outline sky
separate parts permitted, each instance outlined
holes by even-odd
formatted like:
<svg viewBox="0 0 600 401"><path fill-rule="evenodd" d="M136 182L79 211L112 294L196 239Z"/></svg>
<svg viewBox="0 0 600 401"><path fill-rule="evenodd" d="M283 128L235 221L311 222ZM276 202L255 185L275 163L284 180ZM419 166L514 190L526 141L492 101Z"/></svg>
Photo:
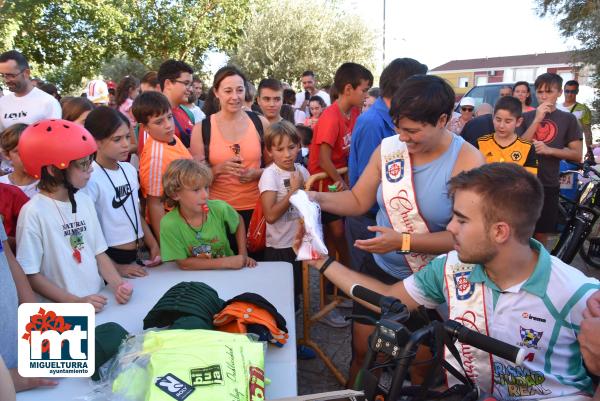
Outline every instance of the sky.
<svg viewBox="0 0 600 401"><path fill-rule="evenodd" d="M377 31L377 68L381 70L382 60L383 3L386 1L386 53L385 58L387 62L397 57L409 57L414 58L427 65L431 69L452 60L564 51L576 48L579 42L573 40L566 40L561 37L554 17L548 16L540 18L535 11L536 2L532 0L481 0L477 1L453 0L343 0L346 9L362 16L366 23Z"/></svg>

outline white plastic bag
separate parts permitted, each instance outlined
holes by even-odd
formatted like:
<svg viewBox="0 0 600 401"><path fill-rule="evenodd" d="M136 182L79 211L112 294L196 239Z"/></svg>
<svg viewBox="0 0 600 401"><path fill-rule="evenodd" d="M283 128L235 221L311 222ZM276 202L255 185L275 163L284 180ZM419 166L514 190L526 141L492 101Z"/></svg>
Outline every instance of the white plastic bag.
<svg viewBox="0 0 600 401"><path fill-rule="evenodd" d="M303 218L305 229L305 233L296 258L297 261L316 259L321 255L326 255L328 251L323 239L323 232L321 222L320 208L318 204L310 200L306 192L302 190L297 190L290 198L290 202L298 211Z"/></svg>

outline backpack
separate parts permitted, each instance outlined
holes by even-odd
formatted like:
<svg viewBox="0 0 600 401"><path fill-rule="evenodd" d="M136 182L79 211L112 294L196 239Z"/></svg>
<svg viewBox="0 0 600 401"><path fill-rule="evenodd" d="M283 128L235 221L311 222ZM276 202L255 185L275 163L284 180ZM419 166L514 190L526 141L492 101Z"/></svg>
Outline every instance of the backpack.
<svg viewBox="0 0 600 401"><path fill-rule="evenodd" d="M211 127L210 116L207 116L202 122L202 137L204 146L205 160L208 164L209 158L209 152L211 133ZM246 111L247 115L251 120L255 128L259 135L260 139L261 154L264 148L264 131L262 123L259 116L255 113L250 111ZM261 168L264 167L264 162L261 156Z"/></svg>

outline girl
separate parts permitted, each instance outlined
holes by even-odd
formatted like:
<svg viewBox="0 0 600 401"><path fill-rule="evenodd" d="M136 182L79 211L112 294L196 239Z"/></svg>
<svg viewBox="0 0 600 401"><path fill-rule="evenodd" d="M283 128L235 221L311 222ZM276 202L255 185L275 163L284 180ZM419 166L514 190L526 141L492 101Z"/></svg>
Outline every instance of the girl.
<svg viewBox="0 0 600 401"><path fill-rule="evenodd" d="M62 117L64 119L75 123L83 126L86 119L89 113L93 110L94 106L92 102L88 99L83 97L66 97L61 99Z"/></svg>
<svg viewBox="0 0 600 401"><path fill-rule="evenodd" d="M116 102L118 110L128 118L131 126L135 126L136 122L131 110L133 100L140 94L140 83L138 79L132 76L125 76L119 83L116 89Z"/></svg>
<svg viewBox="0 0 600 401"><path fill-rule="evenodd" d="M125 277L141 277L147 274L143 266L151 267L160 264L160 250L157 242L145 221L141 216L138 196L139 184L135 168L125 161L129 151L130 131L127 118L117 111L106 106L100 106L91 112L85 122L85 127L92 135L96 141L98 148L93 166L94 170L87 185L83 190L94 202L100 223L108 245L107 254L115 263L120 274ZM142 261L140 241L142 237L150 252L150 261Z"/></svg>
<svg viewBox="0 0 600 401"><path fill-rule="evenodd" d="M304 125L305 125L313 129L323 111L327 106L324 100L319 96L312 96L309 102L309 111L310 117L305 118Z"/></svg>
<svg viewBox="0 0 600 401"><path fill-rule="evenodd" d="M174 208L161 219L160 226L161 254L165 261L174 261L183 270L222 269L237 269L256 266L256 261L246 255L246 232L244 223L241 217L227 202L220 200L209 200L209 188L212 183L212 173L206 165L198 161L186 159L172 161L163 176L164 196L167 206ZM228 239L228 235L234 235L239 253L235 254Z"/></svg>

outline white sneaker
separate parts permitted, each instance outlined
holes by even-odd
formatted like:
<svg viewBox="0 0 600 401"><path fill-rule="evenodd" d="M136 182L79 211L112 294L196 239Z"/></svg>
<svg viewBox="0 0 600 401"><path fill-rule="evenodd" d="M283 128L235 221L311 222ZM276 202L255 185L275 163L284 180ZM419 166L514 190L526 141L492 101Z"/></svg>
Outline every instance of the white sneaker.
<svg viewBox="0 0 600 401"><path fill-rule="evenodd" d="M335 309L334 309L318 321L321 323L327 325L334 328L343 328L348 326L351 324L350 320L345 320L343 316Z"/></svg>

